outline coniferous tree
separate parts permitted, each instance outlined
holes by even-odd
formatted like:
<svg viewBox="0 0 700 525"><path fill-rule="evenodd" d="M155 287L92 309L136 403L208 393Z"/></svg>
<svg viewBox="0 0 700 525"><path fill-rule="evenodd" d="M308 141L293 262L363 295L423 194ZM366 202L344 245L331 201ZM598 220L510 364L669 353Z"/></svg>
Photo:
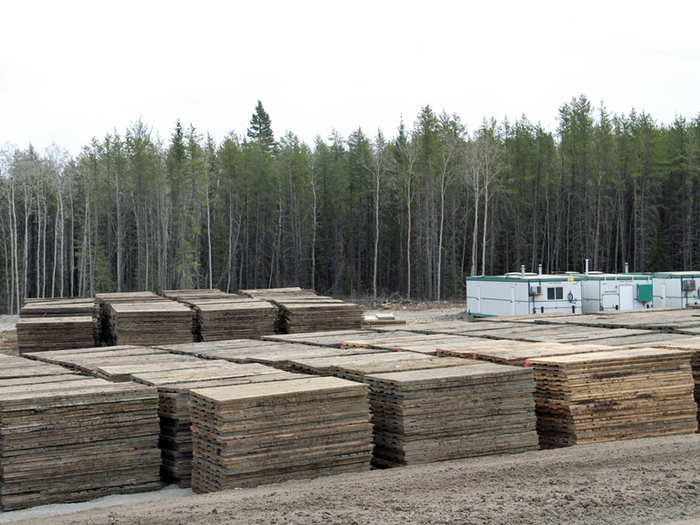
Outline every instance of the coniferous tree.
<svg viewBox="0 0 700 525"><path fill-rule="evenodd" d="M247 136L253 141L259 144L266 153L272 151L275 147L275 142L273 132L271 126L271 120L268 114L265 110L260 100L258 100L253 114L250 121L250 126L247 131Z"/></svg>

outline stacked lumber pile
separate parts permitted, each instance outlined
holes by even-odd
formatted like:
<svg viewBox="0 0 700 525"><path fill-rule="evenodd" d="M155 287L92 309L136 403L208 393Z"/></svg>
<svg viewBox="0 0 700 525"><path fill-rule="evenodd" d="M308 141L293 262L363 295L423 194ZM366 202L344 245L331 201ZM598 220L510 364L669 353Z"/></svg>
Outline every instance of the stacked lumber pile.
<svg viewBox="0 0 700 525"><path fill-rule="evenodd" d="M372 442L366 385L331 377L316 377L269 383L199 389L191 391L194 454L192 484L194 492L207 492L338 473L368 470L371 456Z"/></svg>
<svg viewBox="0 0 700 525"><path fill-rule="evenodd" d="M66 368L52 364L36 361L23 357L0 355L0 380L7 381L22 378L31 378L31 382L40 382L40 378L52 376L62 376L71 373Z"/></svg>
<svg viewBox="0 0 700 525"><path fill-rule="evenodd" d="M176 290L163 290L162 295L166 298L182 302L186 302L190 300L201 299L214 299L239 298L244 296L224 292L218 289L178 289Z"/></svg>
<svg viewBox="0 0 700 525"><path fill-rule="evenodd" d="M287 334L279 334L262 336L261 339L267 341L271 341L306 344L310 345L334 347L342 347L345 340L350 338L355 339L364 337L373 338L377 338L377 333L365 330L349 329L351 330L324 331Z"/></svg>
<svg viewBox="0 0 700 525"><path fill-rule="evenodd" d="M416 353L400 352L385 352L377 353L377 351L369 350L370 353L350 355L343 354L325 357L305 356L290 359L288 369L296 372L326 376L335 375L334 372L338 367L349 366L355 366L382 363L393 363L403 361L412 361L428 359L428 356Z"/></svg>
<svg viewBox="0 0 700 525"><path fill-rule="evenodd" d="M539 436L542 449L576 444L694 432L697 428L697 409L693 397L693 381L689 352L663 349L626 349L544 358L531 361L537 385L535 395Z"/></svg>
<svg viewBox="0 0 700 525"><path fill-rule="evenodd" d="M177 354L190 355L205 359L221 359L236 363L262 363L284 369L292 369L294 361L305 358L336 357L380 352L376 350L360 348L344 349L325 347L317 347L309 345L283 343L255 340L233 340L229 341L218 341L207 343L200 343L158 346L159 349Z"/></svg>
<svg viewBox="0 0 700 525"><path fill-rule="evenodd" d="M188 306L174 301L166 300L162 301L109 303L109 339L113 345L144 345L193 342L193 312Z"/></svg>
<svg viewBox="0 0 700 525"><path fill-rule="evenodd" d="M538 448L533 395L534 385L531 369L486 363L468 365L366 375L365 380L371 390L370 396L374 429L374 464L386 467L483 455L521 452Z"/></svg>
<svg viewBox="0 0 700 525"><path fill-rule="evenodd" d="M515 366L529 366L531 360L546 357L593 352L613 349L609 347L595 344L580 345L557 343L540 343L505 340L472 339L458 344L448 344L442 345L438 348L440 356L461 357Z"/></svg>
<svg viewBox="0 0 700 525"><path fill-rule="evenodd" d="M692 337L685 339L671 342L663 345L666 348L686 351L691 353L691 365L694 381L694 395L695 401L698 406L698 421L700 424L700 337Z"/></svg>
<svg viewBox="0 0 700 525"><path fill-rule="evenodd" d="M96 333L99 334L98 340L103 343L109 345L113 345L117 344L112 339L112 333L110 327L111 310L110 305L114 304L129 303L162 302L173 302L150 291L139 291L137 292L126 292L100 293L95 296L95 306L93 315L96 328Z"/></svg>
<svg viewBox="0 0 700 525"><path fill-rule="evenodd" d="M367 376L376 374L417 370L424 370L436 368L444 368L456 366L463 366L471 364L476 364L478 362L461 358L452 358L446 357L442 358L426 356L419 356L418 360L414 358L394 360L377 360L367 363L359 363L341 362L333 364L328 367L328 372L334 376L358 382L366 383ZM405 354L405 356L410 356L415 357L415 354Z"/></svg>
<svg viewBox="0 0 700 525"><path fill-rule="evenodd" d="M50 298L31 300L27 299L20 312L20 318L31 317L58 317L93 316L95 302L94 298L82 297L75 298Z"/></svg>
<svg viewBox="0 0 700 525"><path fill-rule="evenodd" d="M281 371L258 364L236 365L229 363L220 364L216 361L207 361L208 366L195 369L145 372L133 374L132 379L137 382L157 387L159 396L160 436L160 445L163 463L160 476L165 480L177 483L182 487L191 486L192 466L192 439L189 392L194 389L278 381L302 378L303 376Z"/></svg>
<svg viewBox="0 0 700 525"><path fill-rule="evenodd" d="M277 316L277 307L268 302L254 299L229 297L224 299L188 299L187 303L195 310L195 332L197 341L212 341L248 338L258 338L263 335L274 333Z"/></svg>
<svg viewBox="0 0 700 525"><path fill-rule="evenodd" d="M344 341L343 347L363 347L393 351L406 351L434 355L438 355L438 350L445 346L460 344L466 342L470 342L472 338L457 335L443 334L419 334L400 331L392 333L387 333L375 334L374 337L364 336L361 338L349 338Z"/></svg>
<svg viewBox="0 0 700 525"><path fill-rule="evenodd" d="M275 288L253 289L239 290L239 293L249 297L262 300L285 299L306 299L318 296L314 290L307 289L303 289L299 287L288 287L284 288Z"/></svg>
<svg viewBox="0 0 700 525"><path fill-rule="evenodd" d="M330 302L314 300L297 301L284 299L285 300L272 300L279 308L277 323L277 331L281 333L296 333L320 331L330 331L354 329L361 329L363 317L363 308L356 304L334 300Z"/></svg>
<svg viewBox="0 0 700 525"><path fill-rule="evenodd" d="M194 358L190 356L174 355L162 350L145 347L123 345L122 346L91 348L26 354L28 358L61 366L82 373L106 379L117 382L129 380L131 374L139 372L152 371L163 371L187 368L195 368L203 366L212 366L212 362Z"/></svg>
<svg viewBox="0 0 700 525"><path fill-rule="evenodd" d="M44 504L74 502L117 493L141 492L160 488L159 467L157 397L155 388L129 383L114 384L102 380L71 377L56 381L45 376L41 381L0 380L0 468L2 472L2 484L0 488L0 506L4 511Z"/></svg>
<svg viewBox="0 0 700 525"><path fill-rule="evenodd" d="M36 317L20 318L16 324L17 336L19 353L46 351L93 346L96 344L93 318L89 316L73 316L71 317Z"/></svg>

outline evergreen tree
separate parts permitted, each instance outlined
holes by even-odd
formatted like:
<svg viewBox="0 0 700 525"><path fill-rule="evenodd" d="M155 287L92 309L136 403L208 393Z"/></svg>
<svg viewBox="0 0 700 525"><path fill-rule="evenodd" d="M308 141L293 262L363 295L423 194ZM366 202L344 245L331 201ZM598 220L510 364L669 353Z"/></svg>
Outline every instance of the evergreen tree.
<svg viewBox="0 0 700 525"><path fill-rule="evenodd" d="M271 126L271 121L260 100L258 101L250 121L250 126L247 132L247 136L253 141L260 145L263 150L267 153L275 149L276 146Z"/></svg>

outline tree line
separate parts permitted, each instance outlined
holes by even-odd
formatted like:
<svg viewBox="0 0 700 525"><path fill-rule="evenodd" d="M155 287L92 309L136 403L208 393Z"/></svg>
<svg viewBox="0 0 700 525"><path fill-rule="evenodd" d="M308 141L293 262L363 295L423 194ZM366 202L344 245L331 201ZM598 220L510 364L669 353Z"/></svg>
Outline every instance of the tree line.
<svg viewBox="0 0 700 525"><path fill-rule="evenodd" d="M462 298L465 276L536 268L540 262L546 272L580 270L584 258L591 258L594 269L617 272L628 262L634 272L697 268L700 258L700 146L700 116L690 120L679 116L670 124L660 124L645 112L616 115L580 96L559 107L557 129L548 130L522 116L517 122L485 120L470 132L458 116L423 107L410 127L401 122L391 137L358 129L345 138L336 133L307 145L290 131L276 139L264 106L258 102L245 135L230 133L220 143L179 121L165 143L142 121L87 144L75 158L54 147L44 152L7 146L0 151L0 310L15 313L25 297L83 296L105 291L213 287L229 290L297 285L345 297Z"/></svg>

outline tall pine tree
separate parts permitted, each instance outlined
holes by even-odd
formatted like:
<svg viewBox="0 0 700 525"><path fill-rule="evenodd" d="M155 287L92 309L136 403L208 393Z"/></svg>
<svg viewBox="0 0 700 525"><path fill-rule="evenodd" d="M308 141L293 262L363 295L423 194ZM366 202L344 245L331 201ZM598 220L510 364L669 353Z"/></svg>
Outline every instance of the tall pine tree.
<svg viewBox="0 0 700 525"><path fill-rule="evenodd" d="M253 141L259 144L266 153L275 149L275 141L271 126L271 121L260 100L258 100L255 110L250 121L250 126L247 132L247 136Z"/></svg>

